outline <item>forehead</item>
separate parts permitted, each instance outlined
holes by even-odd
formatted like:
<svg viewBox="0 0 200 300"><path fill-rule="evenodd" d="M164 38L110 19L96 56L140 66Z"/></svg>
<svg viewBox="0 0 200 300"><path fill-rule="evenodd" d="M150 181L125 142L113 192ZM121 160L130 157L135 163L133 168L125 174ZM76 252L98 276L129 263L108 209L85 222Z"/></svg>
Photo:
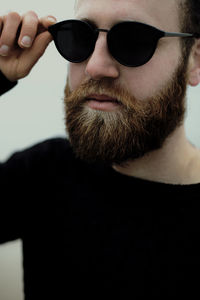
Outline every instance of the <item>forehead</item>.
<svg viewBox="0 0 200 300"><path fill-rule="evenodd" d="M75 17L79 19L84 18L90 19L94 21L99 25L103 26L111 26L118 21L129 20L133 20L142 22L147 23L151 25L159 27L167 31L174 31L179 28L179 5L178 7L179 0L77 0L77 3L75 13Z"/></svg>

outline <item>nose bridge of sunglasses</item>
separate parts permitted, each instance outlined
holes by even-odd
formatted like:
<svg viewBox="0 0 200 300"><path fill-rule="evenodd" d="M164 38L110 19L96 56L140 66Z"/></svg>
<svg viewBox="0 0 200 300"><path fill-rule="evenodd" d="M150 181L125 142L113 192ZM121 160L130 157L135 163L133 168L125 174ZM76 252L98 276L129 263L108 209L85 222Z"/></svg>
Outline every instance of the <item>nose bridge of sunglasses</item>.
<svg viewBox="0 0 200 300"><path fill-rule="evenodd" d="M111 31L110 30L101 28L96 28L95 30L94 28L94 32L96 35L96 42L98 38L100 32L103 32L107 34Z"/></svg>
<svg viewBox="0 0 200 300"><path fill-rule="evenodd" d="M98 28L94 30L97 32L103 32L108 33L110 31L107 29L103 29L99 28L98 30Z"/></svg>

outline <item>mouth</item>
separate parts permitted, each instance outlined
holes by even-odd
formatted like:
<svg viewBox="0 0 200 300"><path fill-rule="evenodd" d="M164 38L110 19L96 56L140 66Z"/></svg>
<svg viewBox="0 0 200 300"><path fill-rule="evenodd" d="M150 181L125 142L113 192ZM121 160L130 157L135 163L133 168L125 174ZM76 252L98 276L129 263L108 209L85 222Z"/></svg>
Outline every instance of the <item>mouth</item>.
<svg viewBox="0 0 200 300"><path fill-rule="evenodd" d="M98 95L94 94L92 95L88 95L90 96L86 97L86 102L88 106L92 109L97 110L110 112L115 110L119 108L120 104L120 101L117 99L110 97L107 95Z"/></svg>

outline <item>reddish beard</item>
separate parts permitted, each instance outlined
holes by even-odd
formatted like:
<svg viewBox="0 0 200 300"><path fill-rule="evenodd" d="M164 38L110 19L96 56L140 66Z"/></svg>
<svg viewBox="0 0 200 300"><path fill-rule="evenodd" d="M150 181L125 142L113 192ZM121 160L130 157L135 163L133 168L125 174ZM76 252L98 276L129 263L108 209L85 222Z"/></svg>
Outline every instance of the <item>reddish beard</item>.
<svg viewBox="0 0 200 300"><path fill-rule="evenodd" d="M186 72L186 66L183 62L177 69L172 78L159 94L151 98L144 101L138 100L119 85L112 79L104 78L98 81L90 80L85 82L72 92L70 90L68 81L65 90L66 129L68 133L70 142L76 155L81 159L90 162L104 162L110 164L114 163L121 164L134 159L138 158L151 151L161 148L166 139L177 127L181 125L184 119L185 109L185 99L187 83ZM105 94L120 101L119 109L109 112L93 110L87 106L87 96L92 94Z"/></svg>

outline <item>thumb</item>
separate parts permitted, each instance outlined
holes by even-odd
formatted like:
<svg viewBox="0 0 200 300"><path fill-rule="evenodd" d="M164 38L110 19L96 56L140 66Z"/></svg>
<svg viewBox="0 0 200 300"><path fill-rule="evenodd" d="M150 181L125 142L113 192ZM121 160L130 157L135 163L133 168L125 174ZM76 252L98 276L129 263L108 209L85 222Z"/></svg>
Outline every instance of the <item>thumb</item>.
<svg viewBox="0 0 200 300"><path fill-rule="evenodd" d="M57 21L57 20L54 16L50 15L45 17L44 17L40 19L40 22L43 27L47 29L48 29L48 27L58 22Z"/></svg>

